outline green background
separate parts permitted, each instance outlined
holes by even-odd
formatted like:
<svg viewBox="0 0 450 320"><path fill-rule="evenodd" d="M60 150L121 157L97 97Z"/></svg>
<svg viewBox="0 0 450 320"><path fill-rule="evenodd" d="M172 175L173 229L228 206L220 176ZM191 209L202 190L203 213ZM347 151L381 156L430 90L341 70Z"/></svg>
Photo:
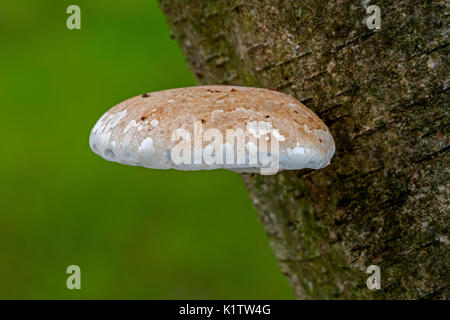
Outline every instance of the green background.
<svg viewBox="0 0 450 320"><path fill-rule="evenodd" d="M186 172L150 170L107 162L90 151L88 143L89 133L96 121L107 109L125 99L145 92L196 84L177 45L172 39L162 13L155 0L89 1L25 1L17 0L0 3L0 124L1 143L0 154L0 298L49 299L83 298L162 299L282 299L294 297L270 249L263 227L260 223L239 175L221 170L209 172ZM66 7L74 3L81 7L82 30L67 30L66 25ZM82 290L66 289L66 267L72 264L81 266Z"/></svg>

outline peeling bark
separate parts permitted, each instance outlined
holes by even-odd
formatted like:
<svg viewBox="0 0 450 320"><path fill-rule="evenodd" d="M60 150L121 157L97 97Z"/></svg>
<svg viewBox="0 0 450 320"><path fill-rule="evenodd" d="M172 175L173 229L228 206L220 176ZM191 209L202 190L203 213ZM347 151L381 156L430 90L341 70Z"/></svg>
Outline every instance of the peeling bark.
<svg viewBox="0 0 450 320"><path fill-rule="evenodd" d="M272 88L293 95L318 114L330 128L335 138L337 152L329 167L316 171L307 170L284 172L274 176L242 175L268 234L272 247L285 275L289 278L299 299L448 299L450 295L449 284L449 145L449 68L448 5L446 1L370 1L381 8L381 30L373 33L362 22L367 14L364 7L368 1L340 0L336 1L216 0L159 0L173 33L187 58L188 64L196 76L199 84L231 84ZM381 268L382 290L369 290L366 286L366 268L373 263Z"/></svg>

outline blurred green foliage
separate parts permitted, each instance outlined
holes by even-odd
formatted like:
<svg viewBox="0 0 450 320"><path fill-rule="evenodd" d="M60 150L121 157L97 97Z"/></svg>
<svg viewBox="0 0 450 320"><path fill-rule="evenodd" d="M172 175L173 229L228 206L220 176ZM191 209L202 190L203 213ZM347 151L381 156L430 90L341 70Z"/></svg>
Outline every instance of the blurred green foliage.
<svg viewBox="0 0 450 320"><path fill-rule="evenodd" d="M198 172L158 171L110 163L95 155L88 147L89 132L98 118L110 107L127 98L146 92L196 84L177 45L170 37L164 17L155 0L97 1L16 0L0 3L0 104L2 144L0 150L0 298L49 299L93 298L134 299L260 299L294 298L292 293L270 249L265 233L239 176L227 171ZM72 264L80 265L82 274L82 289L70 291L66 287L66 267ZM71 3L81 6L82 30L67 30L66 25L66 9Z"/></svg>

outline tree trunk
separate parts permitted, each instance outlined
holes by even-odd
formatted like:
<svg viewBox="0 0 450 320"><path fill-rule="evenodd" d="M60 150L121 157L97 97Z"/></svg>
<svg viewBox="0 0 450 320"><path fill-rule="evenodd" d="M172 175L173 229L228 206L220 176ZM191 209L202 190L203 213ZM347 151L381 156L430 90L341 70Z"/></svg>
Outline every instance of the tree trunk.
<svg viewBox="0 0 450 320"><path fill-rule="evenodd" d="M300 299L388 299L449 298L449 169L448 100L449 74L448 5L445 0L390 1L312 0L293 1L259 0L159 0L174 36L186 55L188 63L200 84L230 84L271 88L293 95L318 114L330 128L335 139L337 151L329 166L321 170L287 171L274 176L242 175L268 234L271 245L282 268ZM365 8L374 3L381 8L381 29L373 32L362 22L368 15ZM378 265L381 270L381 290L369 290L366 285L368 265Z"/></svg>

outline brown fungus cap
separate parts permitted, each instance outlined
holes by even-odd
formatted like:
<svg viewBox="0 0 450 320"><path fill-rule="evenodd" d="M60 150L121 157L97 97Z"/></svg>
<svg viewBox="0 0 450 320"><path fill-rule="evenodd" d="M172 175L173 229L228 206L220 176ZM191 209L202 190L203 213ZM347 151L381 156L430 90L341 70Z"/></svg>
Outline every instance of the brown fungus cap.
<svg viewBox="0 0 450 320"><path fill-rule="evenodd" d="M112 108L101 117L90 134L90 145L93 151L105 159L125 164L158 169L203 170L222 168L242 172L257 172L269 164L254 160L251 155L267 156L277 161L277 170L296 170L305 168L318 169L327 166L335 150L333 138L327 126L309 109L293 97L276 91L259 88L217 85L210 85L166 90L144 94L127 100ZM237 140L227 141L228 133L232 133ZM176 162L173 153L175 149L180 152ZM183 156L191 161L180 162L179 158ZM207 152L209 161L203 155ZM218 156L211 162L211 156ZM193 153L186 156L186 152ZM188 135L190 140L185 140Z"/></svg>

